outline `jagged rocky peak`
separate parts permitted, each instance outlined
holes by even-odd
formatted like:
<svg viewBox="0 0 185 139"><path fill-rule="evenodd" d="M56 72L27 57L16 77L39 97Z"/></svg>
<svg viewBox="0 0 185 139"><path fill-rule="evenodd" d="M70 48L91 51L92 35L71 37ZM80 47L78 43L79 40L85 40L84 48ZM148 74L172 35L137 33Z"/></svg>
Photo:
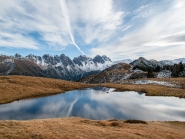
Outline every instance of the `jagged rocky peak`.
<svg viewBox="0 0 185 139"><path fill-rule="evenodd" d="M54 55L55 62L56 60L58 63L62 60L60 60L60 56L56 55Z"/></svg>
<svg viewBox="0 0 185 139"><path fill-rule="evenodd" d="M29 55L25 57L25 58L35 62L39 61L37 60L41 61L43 59L39 56L36 56L32 54L29 54Z"/></svg>
<svg viewBox="0 0 185 139"><path fill-rule="evenodd" d="M84 61L90 60L92 58L90 58L85 55L80 55L78 58L79 60Z"/></svg>
<svg viewBox="0 0 185 139"><path fill-rule="evenodd" d="M107 56L102 56L102 57L99 55L98 55L94 57L93 60L95 63L99 63L103 64L107 61L110 61L111 62L110 58L106 57Z"/></svg>
<svg viewBox="0 0 185 139"><path fill-rule="evenodd" d="M92 61L92 58L90 58L85 55L80 55L79 57L75 57L73 60L73 62L79 66L83 66L82 62L86 62L85 63L88 61Z"/></svg>
<svg viewBox="0 0 185 139"><path fill-rule="evenodd" d="M15 58L20 59L23 57L18 53L16 53L15 56Z"/></svg>
<svg viewBox="0 0 185 139"><path fill-rule="evenodd" d="M110 58L104 55L101 57L105 60L103 61L108 61L112 62Z"/></svg>
<svg viewBox="0 0 185 139"><path fill-rule="evenodd" d="M69 57L64 55L65 54L61 54L60 57L61 61L63 64L63 65L67 67L69 65L74 67L75 66L73 62Z"/></svg>
<svg viewBox="0 0 185 139"><path fill-rule="evenodd" d="M42 56L44 60L48 60L52 58L54 58L48 54L45 54Z"/></svg>
<svg viewBox="0 0 185 139"><path fill-rule="evenodd" d="M42 58L44 59L45 63L53 65L57 64L56 63L56 61L55 61L53 56L51 56L48 54L44 54Z"/></svg>

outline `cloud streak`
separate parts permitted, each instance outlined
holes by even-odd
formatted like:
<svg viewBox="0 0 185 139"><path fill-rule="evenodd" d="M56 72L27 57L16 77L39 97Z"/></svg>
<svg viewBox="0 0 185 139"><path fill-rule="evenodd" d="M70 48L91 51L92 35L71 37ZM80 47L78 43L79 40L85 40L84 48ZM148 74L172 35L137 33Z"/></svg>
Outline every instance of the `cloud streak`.
<svg viewBox="0 0 185 139"><path fill-rule="evenodd" d="M63 14L65 21L65 22L67 26L68 32L70 36L72 43L84 56L85 54L84 53L79 47L76 43L71 29L70 20L68 13L68 10L65 0L60 0L60 3Z"/></svg>

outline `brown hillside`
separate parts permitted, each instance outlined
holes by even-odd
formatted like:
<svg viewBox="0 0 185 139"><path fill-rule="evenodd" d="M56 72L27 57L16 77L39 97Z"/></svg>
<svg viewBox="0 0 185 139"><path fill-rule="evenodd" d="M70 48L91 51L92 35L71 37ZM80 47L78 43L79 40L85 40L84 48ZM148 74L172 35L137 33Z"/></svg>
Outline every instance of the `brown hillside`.
<svg viewBox="0 0 185 139"><path fill-rule="evenodd" d="M20 75L35 76L46 77L46 75L45 75L43 70L35 63L29 60L24 59L22 60L14 59L15 64L15 68L14 69L11 73L11 75Z"/></svg>
<svg viewBox="0 0 185 139"><path fill-rule="evenodd" d="M160 79L154 78L149 80L165 81L169 81L168 82L177 84L182 86L182 88L174 88L165 86L148 84L149 85L133 84L126 83L120 84L107 83L103 84L86 84L77 82L73 82L55 79L47 78L36 77L24 76L0 76L0 104L11 102L15 100L23 99L28 98L44 96L56 94L72 90L79 89L96 86L102 86L107 87L114 88L119 91L130 91L143 92L147 94L145 95L156 96L174 96L178 97L185 98L185 79L183 78L174 78L166 79L168 78ZM129 80L130 82L135 81L133 80Z"/></svg>
<svg viewBox="0 0 185 139"><path fill-rule="evenodd" d="M51 95L68 91L78 89L85 88L93 86L94 85L88 85L80 83L67 81L54 79L48 78L35 77L19 76L0 76L0 104L4 103L13 102L11 101L22 99L36 97L42 96Z"/></svg>
<svg viewBox="0 0 185 139"><path fill-rule="evenodd" d="M101 83L106 83L108 82L115 83L119 81L125 80L131 78L129 79L143 78L147 77L147 72L138 72L140 73L133 72L132 73L131 68L132 70L131 65L124 63L119 63L117 64L116 64L104 70L97 75L87 77L80 80L80 82L89 83L94 83L92 84Z"/></svg>

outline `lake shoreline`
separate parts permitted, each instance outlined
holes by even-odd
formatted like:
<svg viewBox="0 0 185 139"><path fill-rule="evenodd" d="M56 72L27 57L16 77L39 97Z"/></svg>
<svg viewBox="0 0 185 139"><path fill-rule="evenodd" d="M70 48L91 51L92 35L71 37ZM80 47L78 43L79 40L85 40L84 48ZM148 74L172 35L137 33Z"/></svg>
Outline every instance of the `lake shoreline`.
<svg viewBox="0 0 185 139"><path fill-rule="evenodd" d="M117 89L114 91L133 91L146 93L147 96L172 96L181 98L185 98L185 89L180 88L176 88L158 85L144 84L116 84L112 83L94 84L86 84L77 82L73 82L56 79L46 78L37 77L21 76L0 76L0 104L4 104L19 100L35 98L53 95L64 93L68 91L93 87L98 86L107 87ZM182 82L182 78L173 78L175 79L170 78L169 80L179 80ZM167 80L166 78L163 80ZM152 79L155 80L157 79ZM158 79L161 80L163 79Z"/></svg>
<svg viewBox="0 0 185 139"><path fill-rule="evenodd" d="M118 120L114 119L108 120L91 120L83 118L77 117L70 117L66 118L56 118L46 119L24 120L0 120L0 138L6 138L4 139L12 138L25 139L23 138L42 139L59 138L63 139L82 138L98 139L105 138L147 138L162 138L166 139L171 138L181 138L185 137L185 122L169 121L146 121L147 124L137 123L125 123L125 120ZM172 96L185 98L185 89L175 88L157 85L151 85L119 84L108 83L100 84L86 84L61 80L45 78L34 77L16 76L0 76L0 104L4 104L18 100L34 98L42 97L52 95L60 94L69 91L99 86L111 88L115 88L115 91L133 91L146 93L147 96ZM23 92L28 91L25 93Z"/></svg>

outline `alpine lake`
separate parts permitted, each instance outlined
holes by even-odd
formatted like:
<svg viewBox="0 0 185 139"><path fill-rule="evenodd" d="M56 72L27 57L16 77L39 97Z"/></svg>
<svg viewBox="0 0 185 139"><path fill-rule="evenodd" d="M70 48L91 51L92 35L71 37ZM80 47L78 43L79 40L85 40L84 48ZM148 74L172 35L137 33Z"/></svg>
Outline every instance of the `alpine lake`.
<svg viewBox="0 0 185 139"><path fill-rule="evenodd" d="M15 101L11 103L0 105L0 120L24 120L35 119L54 118L71 117L69 116L77 117L81 117L96 120L104 120L114 118L121 120L134 119L150 121L185 121L185 99L181 99L176 97L165 97L147 96L143 93L138 93L133 91L123 92L115 92L113 88L99 87L90 88L81 90L75 90L60 94L56 95L43 97L39 98L30 99Z"/></svg>

